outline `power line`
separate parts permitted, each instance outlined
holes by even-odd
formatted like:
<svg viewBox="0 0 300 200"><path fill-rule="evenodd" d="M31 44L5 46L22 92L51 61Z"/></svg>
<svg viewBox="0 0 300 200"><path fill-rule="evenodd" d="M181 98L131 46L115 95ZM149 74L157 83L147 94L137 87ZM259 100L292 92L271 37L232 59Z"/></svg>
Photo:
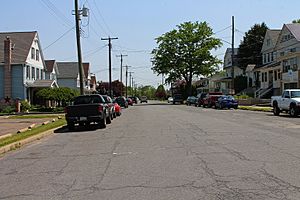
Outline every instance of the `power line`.
<svg viewBox="0 0 300 200"><path fill-rule="evenodd" d="M63 22L64 22L64 24L70 27L74 26L73 25L72 21L63 14L51 1L47 0L41 0L42 3L47 7L48 7L49 10L53 12L50 12L51 14L59 19Z"/></svg>
<svg viewBox="0 0 300 200"><path fill-rule="evenodd" d="M213 33L215 35L228 29L232 27L232 25L229 26L225 28L220 30Z"/></svg>
<svg viewBox="0 0 300 200"><path fill-rule="evenodd" d="M51 43L43 49L43 51L47 49L48 48L53 45L61 39L71 31L75 28L75 26L73 27L67 31L58 38L53 42Z"/></svg>
<svg viewBox="0 0 300 200"><path fill-rule="evenodd" d="M97 4L95 0L92 2L94 2L96 9L99 15L104 23L104 24L109 32L112 34L113 34L113 33L105 21L104 17L103 17Z"/></svg>

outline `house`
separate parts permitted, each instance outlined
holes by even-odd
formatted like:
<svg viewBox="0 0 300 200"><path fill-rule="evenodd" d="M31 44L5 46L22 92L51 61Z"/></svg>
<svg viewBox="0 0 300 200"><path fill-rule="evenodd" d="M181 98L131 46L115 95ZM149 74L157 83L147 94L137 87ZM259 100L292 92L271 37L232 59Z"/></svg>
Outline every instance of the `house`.
<svg viewBox="0 0 300 200"><path fill-rule="evenodd" d="M285 89L296 88L300 88L300 31L300 26L299 22L294 24L284 24L280 32L276 45L275 50L277 53L277 61L280 62L280 67L281 81L280 87L281 93ZM275 76L277 74L274 74L274 78Z"/></svg>
<svg viewBox="0 0 300 200"><path fill-rule="evenodd" d="M256 69L259 73L260 88L255 92L255 96L260 98L275 95L280 95L284 89L296 88L300 88L300 69L299 65L300 59L300 24L296 23L297 24L284 24L281 30L267 30L261 52L262 54L262 61L263 65Z"/></svg>
<svg viewBox="0 0 300 200"><path fill-rule="evenodd" d="M45 60L46 71L45 74L45 79L51 80L55 80L57 83L57 77L58 71L57 64L55 60Z"/></svg>
<svg viewBox="0 0 300 200"><path fill-rule="evenodd" d="M30 103L34 102L34 95L37 90L38 89L46 87L57 87L56 81L45 81L45 75L46 69L43 55L39 38L37 31L33 31L29 32L4 32L0 33L0 99L3 104L3 102L8 103L16 99L27 99Z"/></svg>
<svg viewBox="0 0 300 200"><path fill-rule="evenodd" d="M238 48L234 48L233 50L234 52L234 56L232 61L232 48L227 48L227 49L224 56L223 69L225 72L225 76L220 78L218 81L218 82L222 82L222 85L226 85L223 87L224 92L229 94L233 94L235 92L233 91L232 90L232 73L234 72L234 78L236 77L244 74L243 70L236 65L237 62L236 61L238 52ZM233 69L233 72L232 71Z"/></svg>
<svg viewBox="0 0 300 200"><path fill-rule="evenodd" d="M90 86L90 90L92 91L96 91L97 83L95 74L91 74Z"/></svg>
<svg viewBox="0 0 300 200"><path fill-rule="evenodd" d="M281 83L280 82L280 73L281 69L280 62L278 62L276 50L276 43L277 43L280 32L280 30L272 29L270 29L266 31L266 33L264 39L261 52L262 56L262 66L258 66L253 70L257 73L256 77L259 81L258 88L255 93L255 97L264 97L268 95L274 95L272 94L278 95L280 92Z"/></svg>
<svg viewBox="0 0 300 200"><path fill-rule="evenodd" d="M80 80L78 62L56 62L57 68L57 80L60 87L68 87L74 89L80 89ZM84 75L83 73L84 81L84 88L85 92L90 92L90 84L91 78L90 71L90 67L89 63L83 63L83 69Z"/></svg>

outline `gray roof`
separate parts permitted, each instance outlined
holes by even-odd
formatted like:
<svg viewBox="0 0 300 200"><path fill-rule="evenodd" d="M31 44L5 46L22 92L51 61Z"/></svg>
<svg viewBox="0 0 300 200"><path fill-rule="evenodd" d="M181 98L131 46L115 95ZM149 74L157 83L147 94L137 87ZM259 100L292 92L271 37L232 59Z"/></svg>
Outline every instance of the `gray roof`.
<svg viewBox="0 0 300 200"><path fill-rule="evenodd" d="M300 23L295 23L291 24L285 24L286 28L287 27L297 40L298 41L300 41Z"/></svg>
<svg viewBox="0 0 300 200"><path fill-rule="evenodd" d="M4 63L4 39L5 41L7 36L10 37L12 45L14 45L14 48L12 52L12 64L20 64L25 63L25 62L30 51L31 46L35 37L37 33L37 31L33 31L29 32L4 32L0 33L0 63Z"/></svg>
<svg viewBox="0 0 300 200"><path fill-rule="evenodd" d="M58 70L58 73L57 78L72 78L76 79L77 78L79 73L78 64L77 62L56 62Z"/></svg>
<svg viewBox="0 0 300 200"><path fill-rule="evenodd" d="M231 54L232 52L232 48L227 48L225 55L226 54ZM234 48L234 55L237 55L238 53L238 48Z"/></svg>
<svg viewBox="0 0 300 200"><path fill-rule="evenodd" d="M57 70L58 70L57 77L58 78L70 78L75 79L78 77L79 71L78 66L78 62L56 62ZM89 63L82 63L83 65L84 78L87 78L89 74Z"/></svg>
<svg viewBox="0 0 300 200"><path fill-rule="evenodd" d="M266 33L267 34L269 34L271 41L272 39L273 44L276 44L281 31L282 30L272 29L268 29Z"/></svg>

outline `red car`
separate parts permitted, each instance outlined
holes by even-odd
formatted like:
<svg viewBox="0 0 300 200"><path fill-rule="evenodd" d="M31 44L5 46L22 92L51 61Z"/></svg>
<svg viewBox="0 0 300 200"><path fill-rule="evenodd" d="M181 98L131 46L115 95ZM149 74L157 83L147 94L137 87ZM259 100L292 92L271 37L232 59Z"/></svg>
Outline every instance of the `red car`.
<svg viewBox="0 0 300 200"><path fill-rule="evenodd" d="M121 107L118 103L114 103L116 116L120 116L121 114Z"/></svg>
<svg viewBox="0 0 300 200"><path fill-rule="evenodd" d="M222 92L209 92L203 99L203 107L210 107L208 108L214 107L216 106L216 102L218 99L218 98L222 96Z"/></svg>

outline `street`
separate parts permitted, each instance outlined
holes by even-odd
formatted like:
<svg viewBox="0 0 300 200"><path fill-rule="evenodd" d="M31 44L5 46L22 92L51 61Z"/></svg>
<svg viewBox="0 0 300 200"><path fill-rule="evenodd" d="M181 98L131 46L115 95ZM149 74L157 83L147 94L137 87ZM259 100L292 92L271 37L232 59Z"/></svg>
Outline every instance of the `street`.
<svg viewBox="0 0 300 200"><path fill-rule="evenodd" d="M73 133L64 129L57 131L54 135L18 150L10 152L0 157L0 199L26 200L43 199L62 199L141 200L182 199L187 200L206 199L242 200L255 199L269 199L300 200L300 117L292 118L284 114L274 117L272 113L235 110L217 110L155 102L151 102L147 104L139 104L124 110L122 116L116 119L105 129L94 129L88 130L76 129Z"/></svg>

